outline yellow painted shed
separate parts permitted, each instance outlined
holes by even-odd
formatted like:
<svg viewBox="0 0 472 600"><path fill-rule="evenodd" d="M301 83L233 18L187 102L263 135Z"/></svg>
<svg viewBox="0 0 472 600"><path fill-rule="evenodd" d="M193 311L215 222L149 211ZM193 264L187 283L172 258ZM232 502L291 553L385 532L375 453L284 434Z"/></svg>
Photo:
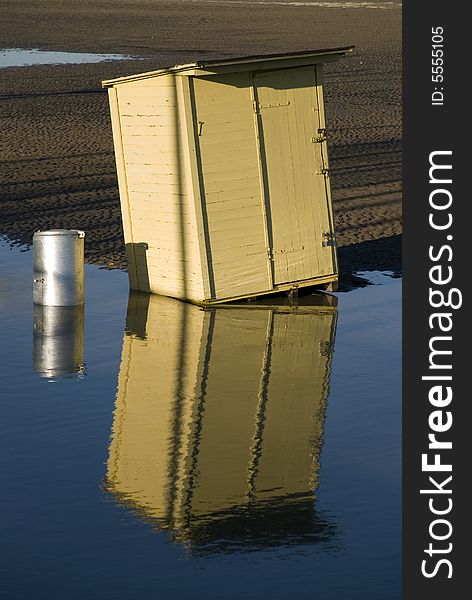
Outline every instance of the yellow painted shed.
<svg viewBox="0 0 472 600"><path fill-rule="evenodd" d="M322 64L339 58L352 48L331 49L198 62L106 81L102 85L108 88L129 275L131 288L206 304L221 302L313 285L336 286L338 271L330 190L323 96Z"/></svg>

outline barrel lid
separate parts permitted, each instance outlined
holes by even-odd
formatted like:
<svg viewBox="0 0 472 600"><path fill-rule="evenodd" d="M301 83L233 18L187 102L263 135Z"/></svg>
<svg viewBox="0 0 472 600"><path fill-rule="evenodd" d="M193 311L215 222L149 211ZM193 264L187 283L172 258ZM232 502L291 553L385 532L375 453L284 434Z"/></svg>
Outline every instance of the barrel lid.
<svg viewBox="0 0 472 600"><path fill-rule="evenodd" d="M85 238L85 232L81 230L53 229L55 230L49 230L43 231L39 230L34 233L34 236L75 236L81 238Z"/></svg>

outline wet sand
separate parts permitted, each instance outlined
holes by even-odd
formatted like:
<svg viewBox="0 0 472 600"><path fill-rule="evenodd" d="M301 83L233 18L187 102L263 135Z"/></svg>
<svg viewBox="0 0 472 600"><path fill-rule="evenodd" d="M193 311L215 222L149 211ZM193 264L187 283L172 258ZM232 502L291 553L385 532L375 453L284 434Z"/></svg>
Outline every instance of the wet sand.
<svg viewBox="0 0 472 600"><path fill-rule="evenodd" d="M0 234L16 244L30 245L34 230L52 228L80 228L87 231L86 261L118 268L125 267L124 251L111 130L106 92L100 88L101 80L209 57L267 53L355 45L355 53L326 68L325 86L331 178L341 272L381 269L401 273L401 5L397 2L314 2L217 0L101 0L77 2L73 0L3 0L0 36L4 47L124 54L135 56L141 60L58 66L53 65L0 69L0 114L2 126L0 187Z"/></svg>

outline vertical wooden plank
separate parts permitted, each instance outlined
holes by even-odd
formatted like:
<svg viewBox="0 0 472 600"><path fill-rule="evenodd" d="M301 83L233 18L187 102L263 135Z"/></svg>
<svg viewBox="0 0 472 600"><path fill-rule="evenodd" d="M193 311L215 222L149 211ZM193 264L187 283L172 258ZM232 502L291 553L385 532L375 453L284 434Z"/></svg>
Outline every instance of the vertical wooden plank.
<svg viewBox="0 0 472 600"><path fill-rule="evenodd" d="M185 154L186 164L190 177L191 186L193 194L193 206L198 235L200 259L204 297L203 299L210 299L212 295L210 278L209 261L208 242L204 224L203 213L203 200L201 186L201 176L200 167L198 159L195 138L196 133L195 130L196 116L194 114L194 106L192 90L192 81L190 77L182 76L176 78L177 92L178 99L181 112L181 125L183 129L183 138L185 146Z"/></svg>
<svg viewBox="0 0 472 600"><path fill-rule="evenodd" d="M317 151L316 145L310 143L311 137L316 136L317 128L316 116L318 108L314 91L315 79L314 68L306 73L311 87L299 87L300 83L297 79L297 71L292 71L292 87L293 109L290 120L290 126L295 133L293 139L297 146L298 156L298 164L305 167L300 174L299 180L300 202L303 213L309 217L304 220L306 224L318 226L322 229L322 225L325 221L325 211L321 210L323 185L321 183L321 177L316 174L322 167ZM320 237L315 244L309 243L307 247L308 255L308 263L313 273L325 274L322 262L320 248L322 231L320 231ZM308 227L304 232L304 236L310 237L312 233ZM311 152L307 152L307 144L310 144ZM319 185L315 187L313 181L316 181Z"/></svg>
<svg viewBox="0 0 472 600"><path fill-rule="evenodd" d="M119 108L118 102L117 91L115 87L110 87L108 91L115 155L122 219L128 266L128 275L131 289L139 289L138 272L135 251L128 188L126 173Z"/></svg>
<svg viewBox="0 0 472 600"><path fill-rule="evenodd" d="M267 264L268 278L273 288L274 284L274 269L272 251L272 243L270 225L270 217L269 213L270 209L270 205L266 179L264 173L263 141L261 136L260 119L259 111L257 109L257 95L254 80L254 75L250 73L250 86L251 98L254 109L254 126L256 134L260 192L263 217L264 237L267 255Z"/></svg>

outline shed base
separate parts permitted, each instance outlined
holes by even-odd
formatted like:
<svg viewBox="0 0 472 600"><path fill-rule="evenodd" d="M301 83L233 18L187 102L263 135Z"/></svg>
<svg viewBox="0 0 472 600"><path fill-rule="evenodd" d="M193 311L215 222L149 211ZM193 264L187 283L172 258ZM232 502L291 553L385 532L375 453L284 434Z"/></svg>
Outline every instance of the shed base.
<svg viewBox="0 0 472 600"><path fill-rule="evenodd" d="M315 287L328 291L336 291L338 287L338 274L332 274L328 276L318 277L300 281L277 285L273 289L269 290L256 292L252 294L247 294L215 299L210 299L202 301L198 301L189 299L189 302L202 306L209 306L241 300L245 299L249 300L254 299L260 296L265 296L282 292L289 292L300 288Z"/></svg>

